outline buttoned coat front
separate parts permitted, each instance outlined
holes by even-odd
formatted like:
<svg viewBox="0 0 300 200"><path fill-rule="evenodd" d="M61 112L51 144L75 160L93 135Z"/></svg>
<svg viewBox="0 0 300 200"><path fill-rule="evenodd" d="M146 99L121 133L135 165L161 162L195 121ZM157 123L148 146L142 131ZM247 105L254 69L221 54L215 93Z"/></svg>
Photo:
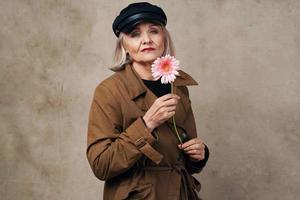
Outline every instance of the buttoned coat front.
<svg viewBox="0 0 300 200"><path fill-rule="evenodd" d="M191 175L194 173L199 173L204 166L191 162L185 154L178 147L178 141L172 127L172 123L171 118L162 124L151 133L145 125L141 118L151 106L157 98L144 84L140 77L136 72L131 64L127 64L124 69L115 73L103 81L96 87L90 109L88 125L87 148L87 157L93 172L97 178L105 181L103 200L110 200L132 199L167 200L176 200L199 199L195 190L199 191L200 183ZM179 74L174 83L175 93L181 97L177 105L175 117L177 128L180 132L186 132L191 139L197 137L196 127L188 92L187 85L197 85L196 81L186 73L180 70Z"/></svg>

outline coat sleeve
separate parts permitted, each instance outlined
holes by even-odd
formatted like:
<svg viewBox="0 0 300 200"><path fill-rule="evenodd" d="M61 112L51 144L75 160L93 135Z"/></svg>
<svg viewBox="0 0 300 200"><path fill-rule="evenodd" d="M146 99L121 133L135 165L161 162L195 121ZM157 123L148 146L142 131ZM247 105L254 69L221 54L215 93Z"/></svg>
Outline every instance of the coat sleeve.
<svg viewBox="0 0 300 200"><path fill-rule="evenodd" d="M191 138L196 138L197 136L197 131L196 124L192 108L192 107L190 104L188 111L187 112L187 117L185 121L184 126L188 134ZM206 164L207 161L209 157L209 150L207 146L205 144L205 157L203 160L196 162L194 162L189 159L187 159L187 164L186 162L187 168L187 169L191 174L196 173L200 173ZM183 89L183 90L185 94L189 97L189 92L187 87L185 85ZM190 99L189 102L191 105L191 103Z"/></svg>
<svg viewBox="0 0 300 200"><path fill-rule="evenodd" d="M128 170L144 155L156 163L159 164L162 159L162 155L151 146L152 144L156 142L156 139L145 125L141 117L138 118L124 130L120 127L122 116L121 108L119 102L114 97L108 88L100 84L95 91L90 110L88 123L87 150L86 152L89 163L96 177L102 180L108 180Z"/></svg>

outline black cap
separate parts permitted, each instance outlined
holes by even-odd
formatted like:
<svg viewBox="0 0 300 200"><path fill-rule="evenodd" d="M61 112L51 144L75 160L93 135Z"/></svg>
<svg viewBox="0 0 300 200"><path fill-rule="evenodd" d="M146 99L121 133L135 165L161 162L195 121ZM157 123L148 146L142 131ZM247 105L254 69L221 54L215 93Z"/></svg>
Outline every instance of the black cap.
<svg viewBox="0 0 300 200"><path fill-rule="evenodd" d="M124 8L116 18L113 23L112 28L114 32L117 37L119 36L120 32L124 32L127 33L131 32L138 23L145 21L157 23L162 24L164 27L167 23L167 18L163 10L159 7L146 2L141 2L139 3L134 3L130 4L125 8Z"/></svg>

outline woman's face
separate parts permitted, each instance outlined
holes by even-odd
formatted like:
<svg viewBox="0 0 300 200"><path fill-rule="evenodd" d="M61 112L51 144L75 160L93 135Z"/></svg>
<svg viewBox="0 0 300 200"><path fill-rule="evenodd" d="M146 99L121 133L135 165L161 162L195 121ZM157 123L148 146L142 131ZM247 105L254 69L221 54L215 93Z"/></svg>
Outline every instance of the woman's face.
<svg viewBox="0 0 300 200"><path fill-rule="evenodd" d="M158 57L162 56L165 47L164 46L164 35L162 27L158 25L151 23L141 23L136 26L134 30L129 33L124 34L123 41L123 45L125 49L129 54L133 62L146 63L151 63Z"/></svg>

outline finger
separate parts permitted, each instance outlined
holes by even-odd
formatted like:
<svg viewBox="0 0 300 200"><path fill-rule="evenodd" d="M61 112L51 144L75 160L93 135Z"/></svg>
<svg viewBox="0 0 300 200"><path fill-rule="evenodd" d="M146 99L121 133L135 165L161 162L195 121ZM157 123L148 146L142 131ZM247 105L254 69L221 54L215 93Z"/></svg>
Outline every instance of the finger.
<svg viewBox="0 0 300 200"><path fill-rule="evenodd" d="M197 138L194 138L187 141L188 142L183 143L181 147L183 148L183 149L187 147L195 144L198 143L203 142L201 140Z"/></svg>
<svg viewBox="0 0 300 200"><path fill-rule="evenodd" d="M196 140L190 139L192 140L185 143L181 146L181 144L178 145L179 148L184 150L186 151L194 149L203 150L203 151L205 150L205 146L204 143L200 143L203 142L199 139L197 138L193 138ZM194 144L192 143L195 142Z"/></svg>
<svg viewBox="0 0 300 200"><path fill-rule="evenodd" d="M166 112L175 111L176 109L177 100L175 99L171 99L167 101L162 103L161 104L156 106L156 109L154 113L152 114L155 115L160 115L164 112Z"/></svg>
<svg viewBox="0 0 300 200"><path fill-rule="evenodd" d="M173 116L175 115L175 111L170 111L172 112L168 112L163 115L160 119L161 123L165 122L167 120Z"/></svg>
<svg viewBox="0 0 300 200"><path fill-rule="evenodd" d="M195 151L199 152L203 152L206 151L202 148L187 148L183 149L184 152Z"/></svg>
<svg viewBox="0 0 300 200"><path fill-rule="evenodd" d="M158 98L159 101L165 101L172 98L179 99L180 99L180 96L179 96L175 94L170 93L165 95L164 95Z"/></svg>
<svg viewBox="0 0 300 200"><path fill-rule="evenodd" d="M178 101L180 98L181 97L175 94L167 94L165 95L164 95L156 99L154 103L154 107L156 107L158 109L165 104L164 103L164 102L170 99L173 99Z"/></svg>
<svg viewBox="0 0 300 200"><path fill-rule="evenodd" d="M162 107L158 110L156 114L160 116L164 116L167 117L170 111L171 112L176 110L176 106L169 106L167 107Z"/></svg>
<svg viewBox="0 0 300 200"><path fill-rule="evenodd" d="M185 151L186 154L193 155L204 155L204 151L202 150L188 150L190 151Z"/></svg>
<svg viewBox="0 0 300 200"><path fill-rule="evenodd" d="M175 111L171 111L169 112L163 112L159 114L157 114L154 118L155 122L156 121L162 122L161 123L165 121L171 117L175 115Z"/></svg>
<svg viewBox="0 0 300 200"><path fill-rule="evenodd" d="M166 106L166 110L169 112L174 111L176 110L176 106L169 106L167 108Z"/></svg>
<svg viewBox="0 0 300 200"><path fill-rule="evenodd" d="M166 119L168 119L175 115L175 111L170 111L172 112L169 112L168 118Z"/></svg>
<svg viewBox="0 0 300 200"><path fill-rule="evenodd" d="M204 150L204 149L203 145L202 145L198 143L192 145L185 147L187 148L183 148L184 151L195 150Z"/></svg>
<svg viewBox="0 0 300 200"><path fill-rule="evenodd" d="M166 100L161 103L161 106L165 106L164 107L176 105L178 104L178 99L174 98L169 98L171 99Z"/></svg>
<svg viewBox="0 0 300 200"><path fill-rule="evenodd" d="M192 150L185 151L186 154L193 154L194 155L201 154L201 151L196 149L192 149Z"/></svg>
<svg viewBox="0 0 300 200"><path fill-rule="evenodd" d="M159 109L165 109L166 107L175 106L175 109L178 102L179 101L175 98L170 98L172 99L169 99L165 101L162 102L160 101L155 102L155 104L153 110L153 114L155 114L159 112L160 111L162 111ZM166 110L161 110L164 111Z"/></svg>

